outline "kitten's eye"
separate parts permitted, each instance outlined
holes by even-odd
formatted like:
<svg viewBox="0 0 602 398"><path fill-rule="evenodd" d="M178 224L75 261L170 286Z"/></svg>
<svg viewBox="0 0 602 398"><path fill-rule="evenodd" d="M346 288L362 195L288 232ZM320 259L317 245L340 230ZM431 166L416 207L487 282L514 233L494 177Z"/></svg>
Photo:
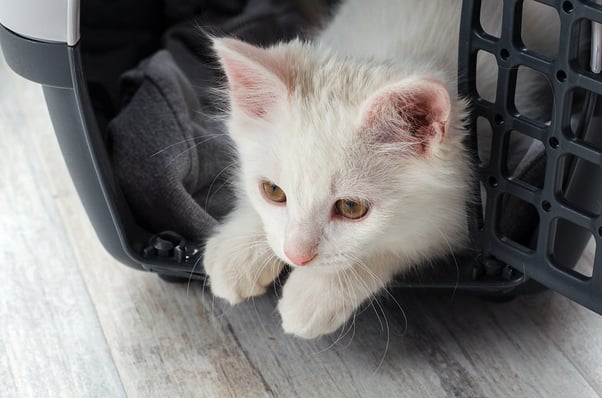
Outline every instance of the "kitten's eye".
<svg viewBox="0 0 602 398"><path fill-rule="evenodd" d="M365 201L357 200L345 199L341 199L336 201L334 206L336 214L340 215L344 217L352 220L356 220L361 218L366 215L369 209L369 205Z"/></svg>
<svg viewBox="0 0 602 398"><path fill-rule="evenodd" d="M273 183L269 181L262 181L262 187L266 197L270 200L277 203L282 203L286 202L286 195L280 187Z"/></svg>

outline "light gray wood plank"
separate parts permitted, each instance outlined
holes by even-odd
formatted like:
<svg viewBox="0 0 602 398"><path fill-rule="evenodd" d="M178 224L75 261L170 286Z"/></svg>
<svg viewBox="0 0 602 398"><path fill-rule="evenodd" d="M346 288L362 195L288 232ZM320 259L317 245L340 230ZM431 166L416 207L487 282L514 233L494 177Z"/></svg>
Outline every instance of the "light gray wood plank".
<svg viewBox="0 0 602 398"><path fill-rule="evenodd" d="M354 337L347 336L335 344L336 336L323 338L315 342L306 342L283 335L278 326L278 316L274 314L275 298L261 298L236 308L226 309L226 316L250 359L277 393L290 392L295 396L322 396L328 392L332 396L383 396L393 394L400 396L444 396L450 394L464 396L567 396L573 393L594 398L598 394L565 356L520 309L520 303L490 304L475 298L457 298L453 300L438 297L396 295L408 318L408 329L404 334L405 324L397 306L391 302L383 304L388 320L390 341L387 348L387 334L381 330L380 321L372 309L357 316ZM385 361L379 364L386 349Z"/></svg>
<svg viewBox="0 0 602 398"><path fill-rule="evenodd" d="M71 251L45 176L36 157L32 153L32 119L45 119L44 129L50 128L47 114L39 86L29 83L10 72L0 57L0 146L3 152L0 161L0 301L0 396L76 396L80 397L105 396L117 397L124 396L124 391L94 310ZM26 107L19 101L26 101Z"/></svg>
<svg viewBox="0 0 602 398"><path fill-rule="evenodd" d="M186 285L172 285L160 280L156 275L135 271L115 262L99 246L88 222L82 215L83 210L76 197L66 196L60 199L64 216L72 225L72 242L78 253L78 259L92 298L128 395L132 397L192 396L211 397L260 397L270 395L261 377L249 363L227 325L219 325L209 310L200 304L198 285L188 290ZM85 246L77 247L80 241L88 242Z"/></svg>
<svg viewBox="0 0 602 398"><path fill-rule="evenodd" d="M549 292L540 295L522 298L521 302L539 329L543 331L565 355L596 390L602 397L602 332L602 317L562 296ZM591 269L595 247L595 243L591 241L584 253L576 269L584 270ZM553 308L542 312L541 308Z"/></svg>
<svg viewBox="0 0 602 398"><path fill-rule="evenodd" d="M488 387L491 394L505 396L572 396L598 396L595 389L564 354L530 318L520 300L515 300L508 303L492 304L479 303L474 300L459 300L451 308L444 311L438 308L436 313L443 321L476 369L475 377ZM557 309L541 306L539 312L553 312Z"/></svg>
<svg viewBox="0 0 602 398"><path fill-rule="evenodd" d="M8 353L4 342L0 341L0 391L2 391L4 395L9 397L18 395L18 389L13 376L11 368L8 362Z"/></svg>
<svg viewBox="0 0 602 398"><path fill-rule="evenodd" d="M280 328L278 315L274 312L276 296L272 293L266 297L261 297L233 308L223 307L225 321L229 322L250 359L263 375L267 382L278 395L301 397L320 397L328 395L334 397L395 396L446 396L448 387L441 384L437 369L429 356L413 341L412 332L404 332L405 326L399 311L394 305L384 305L386 322L381 312L378 316L371 307L356 317L355 331L351 325L341 334L321 338L315 341L305 341L285 335ZM449 378L460 384L465 381L461 375L445 372ZM480 391L467 387L463 391L473 391L477 396ZM406 364L410 357L412 365Z"/></svg>
<svg viewBox="0 0 602 398"><path fill-rule="evenodd" d="M201 291L196 284L189 290L183 285L172 285L162 281L155 275L133 270L113 260L100 245L69 178L56 142L51 139L42 139L44 147L37 143L40 160L54 186L53 191L59 193L55 199L67 228L70 242L76 255L79 266L93 301L125 389L129 397L162 397L166 396L191 397L262 397L270 395L268 386L264 385L262 378L249 363L227 325L220 325L211 312L200 303Z"/></svg>
<svg viewBox="0 0 602 398"><path fill-rule="evenodd" d="M602 318L589 310L557 294L547 292L537 297L521 300L529 314L536 324L564 354L573 364L576 368L588 381L601 397L602 395L602 336L600 332L602 328ZM552 312L543 312L539 309L545 306L551 306L556 309Z"/></svg>

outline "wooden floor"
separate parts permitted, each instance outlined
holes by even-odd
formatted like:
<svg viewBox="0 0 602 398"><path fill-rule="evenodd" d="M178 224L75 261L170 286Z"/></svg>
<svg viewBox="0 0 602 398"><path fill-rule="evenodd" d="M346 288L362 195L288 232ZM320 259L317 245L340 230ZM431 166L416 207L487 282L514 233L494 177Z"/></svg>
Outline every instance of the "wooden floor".
<svg viewBox="0 0 602 398"><path fill-rule="evenodd" d="M397 295L407 319L407 328L401 310L391 299L358 315L354 326L343 334L308 342L286 336L280 331L273 294L231 309L213 300L200 283L177 285L165 283L155 276L130 269L111 259L99 245L68 176L53 135L40 87L15 76L0 59L0 396L5 397L193 397L384 397L466 396L537 397L594 397L602 393L602 317L550 292L499 304L468 297Z"/></svg>

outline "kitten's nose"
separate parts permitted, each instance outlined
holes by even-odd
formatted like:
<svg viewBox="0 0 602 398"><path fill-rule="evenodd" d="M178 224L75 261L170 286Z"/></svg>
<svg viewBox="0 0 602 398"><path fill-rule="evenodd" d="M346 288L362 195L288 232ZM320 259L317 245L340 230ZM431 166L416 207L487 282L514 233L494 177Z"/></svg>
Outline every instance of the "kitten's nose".
<svg viewBox="0 0 602 398"><path fill-rule="evenodd" d="M305 265L314 259L317 253L315 252L300 253L296 253L289 251L285 249L284 253L293 264L301 266Z"/></svg>

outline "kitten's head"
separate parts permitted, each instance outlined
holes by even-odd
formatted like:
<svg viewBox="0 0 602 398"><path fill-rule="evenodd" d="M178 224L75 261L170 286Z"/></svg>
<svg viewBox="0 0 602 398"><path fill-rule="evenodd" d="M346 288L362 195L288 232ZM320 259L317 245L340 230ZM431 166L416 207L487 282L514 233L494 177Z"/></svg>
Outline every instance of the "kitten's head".
<svg viewBox="0 0 602 398"><path fill-rule="evenodd" d="M464 104L449 95L446 83L434 73L419 73L393 66L336 57L316 46L296 41L263 49L232 39L215 39L214 46L227 77L230 107L229 130L239 152L241 200L249 200L262 219L267 239L275 254L288 264L328 269L340 269L376 253L391 253L410 262L439 254L464 238L464 206L469 178L468 163L461 143L463 132L457 127L464 111Z"/></svg>

